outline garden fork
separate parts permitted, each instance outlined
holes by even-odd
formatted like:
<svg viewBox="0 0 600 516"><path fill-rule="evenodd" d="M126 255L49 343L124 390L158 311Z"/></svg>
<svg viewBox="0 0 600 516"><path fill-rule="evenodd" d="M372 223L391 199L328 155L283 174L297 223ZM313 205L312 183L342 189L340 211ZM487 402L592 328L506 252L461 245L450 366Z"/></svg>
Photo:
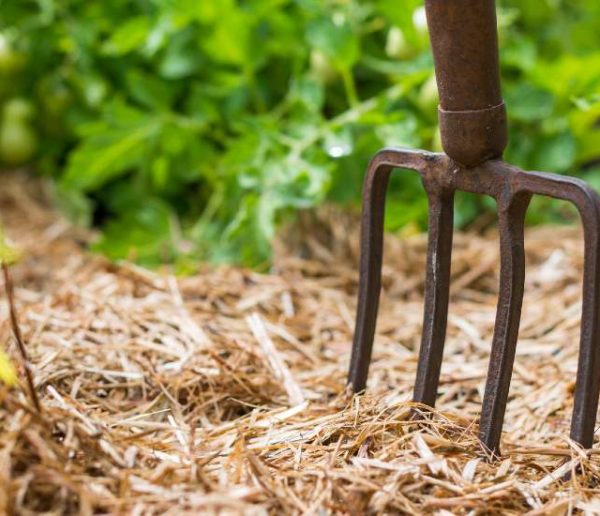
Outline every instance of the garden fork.
<svg viewBox="0 0 600 516"><path fill-rule="evenodd" d="M480 420L480 439L493 454L500 454L499 445L516 349L524 288L524 218L532 195L540 195L568 201L575 205L582 220L585 250L581 331L574 406L571 424L571 438L585 448L592 446L600 385L600 198L592 188L579 179L546 173L523 171L502 161L501 157L507 143L506 111L500 88L495 0L426 0L425 5L440 97L438 112L444 154L392 148L380 151L371 161L364 182L358 307L349 377L350 386L355 393L364 390L371 356L380 292L385 194L392 169L412 169L420 174L429 202L429 227L423 329L413 401L433 407L436 400L447 322L453 225L453 199L455 190L491 196L497 203L501 262L498 303L487 379Z"/></svg>

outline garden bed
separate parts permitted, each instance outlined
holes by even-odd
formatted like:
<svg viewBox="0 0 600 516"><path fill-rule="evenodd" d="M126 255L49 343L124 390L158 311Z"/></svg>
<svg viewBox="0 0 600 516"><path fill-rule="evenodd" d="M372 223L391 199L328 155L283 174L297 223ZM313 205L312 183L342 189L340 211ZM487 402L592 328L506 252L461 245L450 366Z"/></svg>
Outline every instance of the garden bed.
<svg viewBox="0 0 600 516"><path fill-rule="evenodd" d="M0 512L175 514L205 512L233 514L273 513L452 512L488 511L506 514L528 512L561 514L567 510L600 511L600 458L597 450L585 453L568 440L577 357L582 251L581 234L573 228L543 228L528 231L525 306L503 437L501 460L491 461L477 440L477 424L495 314L498 255L495 236L456 235L451 306L438 409L432 420L412 421L410 399L420 335L425 243L424 237L387 238L381 310L367 395L351 397L345 387L356 300L358 236L354 217L322 213L315 222L306 220L278 244L272 275L238 268L200 266L196 274L178 279L166 271L152 272L127 263L113 264L84 250L90 234L73 228L46 205L43 187L17 175L3 182L0 209L8 234L24 249L24 258L13 270L19 321L28 348L43 412L36 413L24 392L0 387ZM16 362L17 354L3 300L1 338ZM564 473L579 470L566 481Z"/></svg>

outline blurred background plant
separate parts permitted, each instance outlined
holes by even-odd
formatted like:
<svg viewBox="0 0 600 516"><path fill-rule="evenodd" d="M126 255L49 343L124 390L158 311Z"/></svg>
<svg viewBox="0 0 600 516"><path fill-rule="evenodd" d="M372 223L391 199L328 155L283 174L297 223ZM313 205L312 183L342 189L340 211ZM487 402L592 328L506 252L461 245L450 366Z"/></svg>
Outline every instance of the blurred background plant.
<svg viewBox="0 0 600 516"><path fill-rule="evenodd" d="M437 97L422 0L0 0L0 160L4 168L31 165L37 173L53 177L58 204L80 223L98 225L102 236L94 246L112 258L133 258L145 264L176 263L182 271L195 259L237 262L255 266L267 264L276 227L299 209L310 208L329 200L354 208L358 206L363 172L370 156L386 144L440 150L436 113ZM579 174L600 187L600 3L596 0L503 0L498 3L504 94L509 109L511 138L507 158L525 168ZM386 224L390 230L418 231L426 226L426 202L416 176L401 173L394 178ZM462 227L493 207L485 200L461 195L457 208L457 224ZM561 206L538 200L529 212L531 223L565 219Z"/></svg>

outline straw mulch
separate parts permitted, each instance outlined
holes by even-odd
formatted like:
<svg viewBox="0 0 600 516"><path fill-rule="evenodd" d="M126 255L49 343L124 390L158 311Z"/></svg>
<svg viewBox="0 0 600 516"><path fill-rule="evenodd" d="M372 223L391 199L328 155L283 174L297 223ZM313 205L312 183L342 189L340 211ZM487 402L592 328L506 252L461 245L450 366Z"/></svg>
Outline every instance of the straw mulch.
<svg viewBox="0 0 600 516"><path fill-rule="evenodd" d="M600 459L597 450L584 452L567 439L577 355L582 249L579 233L573 229L536 229L527 234L528 275L522 328L499 460L491 461L477 441L477 425L495 312L497 249L494 236L457 235L454 252L452 301L438 409L432 418L417 422L410 419L410 399L420 333L425 241L422 237L388 238L382 304L367 395L352 397L346 393L345 382L352 333L357 282L357 220L324 214L322 220L301 223L279 247L272 275L264 275L238 268L202 266L192 277L178 278L125 263L116 265L84 251L89 234L72 228L45 204L40 188L19 177L2 181L0 212L10 235L25 250L25 258L13 270L20 325L26 342L43 411L37 414L24 391L0 388L0 513L222 514L503 513L557 514L600 511ZM16 362L18 358L3 296L1 340Z"/></svg>

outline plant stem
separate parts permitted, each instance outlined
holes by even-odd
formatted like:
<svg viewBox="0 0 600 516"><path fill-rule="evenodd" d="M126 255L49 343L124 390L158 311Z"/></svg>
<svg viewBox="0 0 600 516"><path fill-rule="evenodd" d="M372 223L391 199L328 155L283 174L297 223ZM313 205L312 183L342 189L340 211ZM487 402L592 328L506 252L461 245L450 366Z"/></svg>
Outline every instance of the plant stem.
<svg viewBox="0 0 600 516"><path fill-rule="evenodd" d="M8 265L3 260L2 267L7 297L12 331L17 343L22 360L24 368L29 391L32 402L39 415L43 411L34 385L32 373L30 367L26 349L22 336L18 322L14 298L14 292L13 285Z"/></svg>
<svg viewBox="0 0 600 516"><path fill-rule="evenodd" d="M341 74L348 103L350 108L353 109L359 105L359 101L353 74L350 68L344 68L341 70Z"/></svg>

